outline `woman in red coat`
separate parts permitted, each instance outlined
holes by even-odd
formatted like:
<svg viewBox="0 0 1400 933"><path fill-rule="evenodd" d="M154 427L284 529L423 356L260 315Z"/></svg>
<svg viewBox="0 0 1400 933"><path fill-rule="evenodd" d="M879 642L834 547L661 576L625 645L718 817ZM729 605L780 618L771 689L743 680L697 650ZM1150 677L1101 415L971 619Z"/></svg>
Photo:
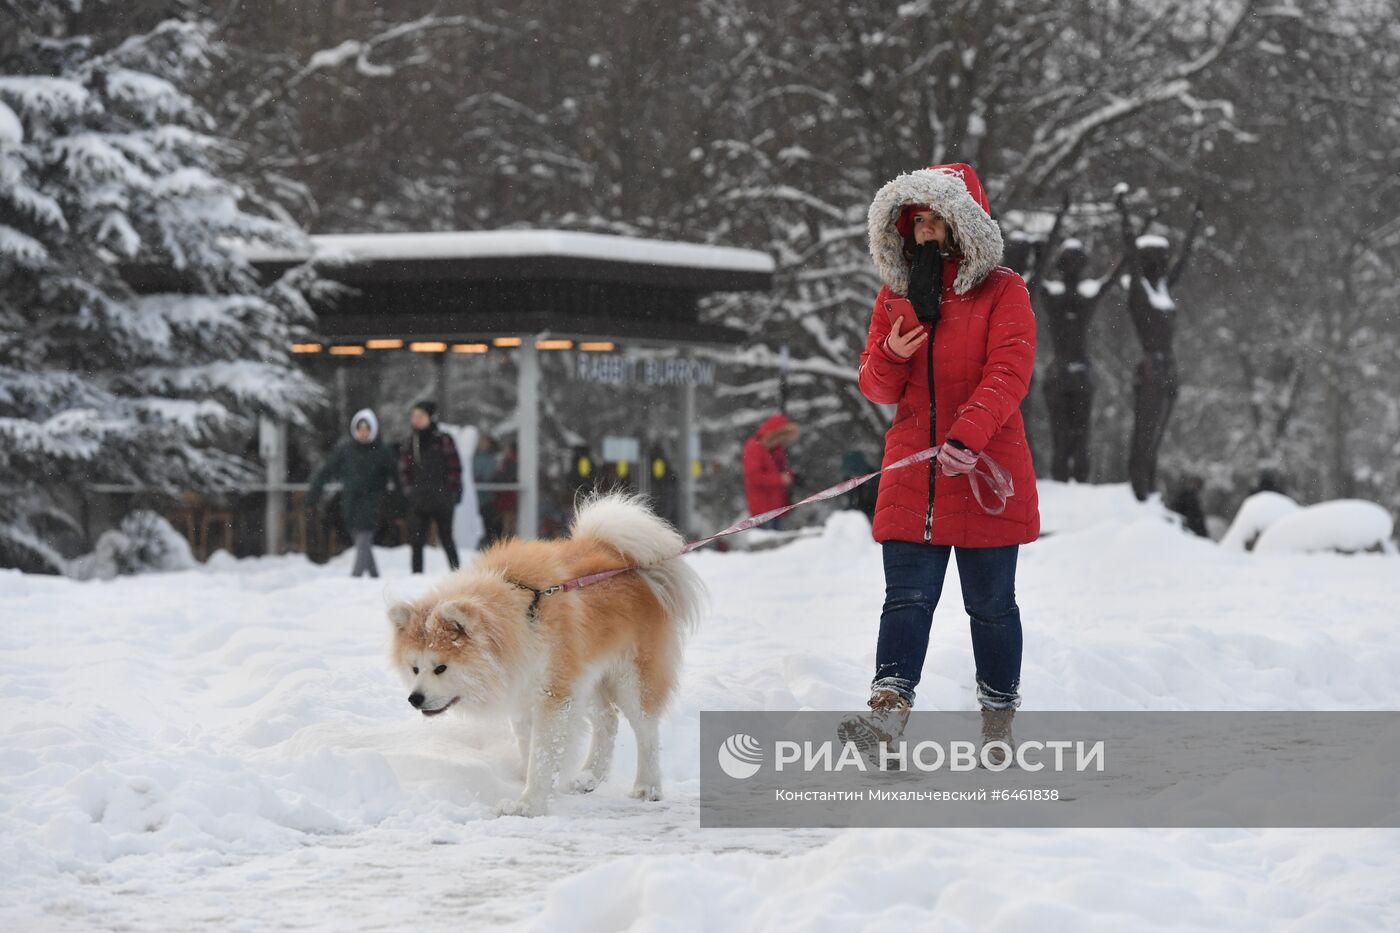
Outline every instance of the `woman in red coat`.
<svg viewBox="0 0 1400 933"><path fill-rule="evenodd" d="M743 470L747 503L750 516L756 515L788 505L794 477L787 463L786 446L796 441L800 435L800 427L782 414L778 413L767 418L746 442L743 449ZM759 527L777 530L781 527L780 520L775 518Z"/></svg>
<svg viewBox="0 0 1400 933"><path fill-rule="evenodd" d="M984 731L1009 738L1010 714L1020 704L1021 626L1014 585L1018 548L1039 535L1039 511L1034 472L1019 407L1033 372L1036 330L1026 287L1018 273L999 265L1003 245L981 182L970 165L939 165L898 176L879 190L868 214L870 250L884 284L875 301L866 347L859 360L859 386L870 401L897 406L885 439L884 466L926 448L942 445L937 458L883 475L873 523L874 538L882 543L886 581L869 715L856 739L861 746L899 733L912 705L927 651L933 611L939 597L950 556L956 556L965 607L970 618L978 700L984 712ZM969 474L983 453L1005 468L1014 489L1000 515L988 514L973 497Z"/></svg>

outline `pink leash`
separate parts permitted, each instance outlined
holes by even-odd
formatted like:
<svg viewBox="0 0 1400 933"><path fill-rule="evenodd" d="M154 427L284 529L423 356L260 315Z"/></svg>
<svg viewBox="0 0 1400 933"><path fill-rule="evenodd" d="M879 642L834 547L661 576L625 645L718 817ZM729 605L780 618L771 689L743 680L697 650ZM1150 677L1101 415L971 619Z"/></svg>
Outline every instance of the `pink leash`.
<svg viewBox="0 0 1400 933"><path fill-rule="evenodd" d="M845 480L792 504L743 519L715 534L686 544L676 556L680 556L721 538L755 527L805 505L834 498L860 486L885 472L904 468L935 457L941 448L934 446L905 457L880 470ZM972 471L968 474L974 498L986 514L997 515L1004 511L1007 500L1015 494L1011 476L994 460L984 453L979 455ZM556 592L576 590L626 572L641 569L644 565L638 564L599 572L576 578L541 591L541 595L551 595ZM989 495L995 498L995 504L990 507L985 499ZM935 463L930 469L938 469Z"/></svg>

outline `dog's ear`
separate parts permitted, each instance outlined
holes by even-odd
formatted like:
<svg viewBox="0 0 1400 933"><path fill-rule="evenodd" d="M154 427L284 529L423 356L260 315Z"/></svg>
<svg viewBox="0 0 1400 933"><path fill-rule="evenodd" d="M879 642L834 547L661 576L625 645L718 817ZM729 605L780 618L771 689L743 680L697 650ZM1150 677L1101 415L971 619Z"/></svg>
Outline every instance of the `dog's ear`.
<svg viewBox="0 0 1400 933"><path fill-rule="evenodd" d="M389 620L394 628L401 631L414 619L419 611L409 602L399 602L389 606L387 611Z"/></svg>
<svg viewBox="0 0 1400 933"><path fill-rule="evenodd" d="M444 602L437 609L437 614L444 626L453 632L456 636L465 637L469 636L470 629L472 622L465 602Z"/></svg>

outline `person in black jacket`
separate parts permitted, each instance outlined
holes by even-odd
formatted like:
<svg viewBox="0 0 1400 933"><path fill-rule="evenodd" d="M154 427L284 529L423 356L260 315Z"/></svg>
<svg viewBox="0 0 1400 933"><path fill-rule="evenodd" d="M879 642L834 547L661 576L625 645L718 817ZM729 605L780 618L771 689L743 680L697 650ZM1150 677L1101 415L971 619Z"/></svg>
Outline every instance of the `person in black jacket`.
<svg viewBox="0 0 1400 933"><path fill-rule="evenodd" d="M386 490L395 486L396 476L392 454L379 442L377 418L371 409L361 409L351 419L352 439L342 441L312 478L307 503L309 509L317 506L324 485L331 480L342 483L341 504L345 526L353 537L356 553L352 576L357 577L364 572L375 578L379 576L372 552L373 535L377 524L380 502Z"/></svg>
<svg viewBox="0 0 1400 933"><path fill-rule="evenodd" d="M412 408L410 419L412 433L404 445L399 462L400 477L408 504L407 522L412 553L412 573L421 573L423 569L423 551L430 523L436 525L438 537L452 570L457 570L459 562L452 531L453 512L462 495L462 466L455 443L449 435L439 430L435 420L436 404L430 401L421 401Z"/></svg>

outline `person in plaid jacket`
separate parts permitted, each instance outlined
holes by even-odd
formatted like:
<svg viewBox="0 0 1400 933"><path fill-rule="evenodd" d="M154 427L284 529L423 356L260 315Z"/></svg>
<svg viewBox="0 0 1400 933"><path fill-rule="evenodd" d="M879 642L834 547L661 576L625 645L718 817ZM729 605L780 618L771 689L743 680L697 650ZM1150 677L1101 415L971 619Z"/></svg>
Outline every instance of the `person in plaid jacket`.
<svg viewBox="0 0 1400 933"><path fill-rule="evenodd" d="M439 429L435 420L436 404L430 401L421 401L413 407L410 418L412 433L402 448L399 465L400 479L408 505L407 520L412 556L412 573L421 573L423 569L423 551L430 523L436 525L437 535L452 570L458 569L459 561L452 532L454 510L462 495L462 464L452 437Z"/></svg>

